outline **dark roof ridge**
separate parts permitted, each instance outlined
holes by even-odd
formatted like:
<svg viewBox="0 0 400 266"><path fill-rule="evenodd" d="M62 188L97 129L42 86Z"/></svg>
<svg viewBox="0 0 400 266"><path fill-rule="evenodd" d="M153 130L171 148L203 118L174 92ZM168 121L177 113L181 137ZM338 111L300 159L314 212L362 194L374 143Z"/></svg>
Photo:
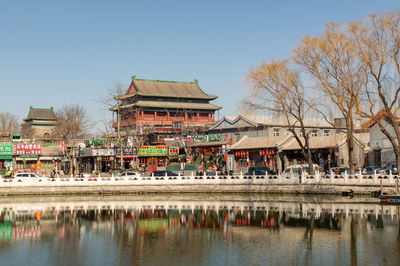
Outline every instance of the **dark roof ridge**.
<svg viewBox="0 0 400 266"><path fill-rule="evenodd" d="M158 82L175 83L192 84L198 84L198 80L194 79L196 80L188 82L186 81L176 81L164 80L160 80L144 79L136 79L136 78L131 81L141 81Z"/></svg>

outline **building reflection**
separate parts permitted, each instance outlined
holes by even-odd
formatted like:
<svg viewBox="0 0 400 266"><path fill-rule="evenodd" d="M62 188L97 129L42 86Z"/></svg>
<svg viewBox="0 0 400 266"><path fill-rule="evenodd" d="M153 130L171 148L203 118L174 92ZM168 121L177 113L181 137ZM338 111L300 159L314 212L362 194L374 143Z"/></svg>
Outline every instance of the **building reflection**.
<svg viewBox="0 0 400 266"><path fill-rule="evenodd" d="M61 238L65 236L66 232L76 227L83 228L78 232L97 232L103 234L119 234L118 230L132 230L136 232L126 232L131 235L158 233L164 233L172 230L189 229L193 230L204 229L227 231L235 227L254 227L279 231L282 226L287 227L304 228L306 232L312 235L313 230L323 229L341 231L344 222L350 223L352 240L355 236L355 226L363 224L365 228L384 229L386 224L398 224L398 211L396 216L385 214L384 206L380 208L378 213L365 212L361 214L344 214L341 208L334 211L320 211L317 216L315 211L309 210L305 212L300 204L288 203L292 211L288 212L286 206L279 209L265 210L256 210L233 208L205 209L201 207L192 209L164 208L154 208L146 207L130 209L129 206L112 209L106 206L101 206L91 209L58 209L50 205L46 208L25 210L21 208L5 207L0 212L0 240L40 239L45 234ZM131 225L123 227L127 224Z"/></svg>
<svg viewBox="0 0 400 266"><path fill-rule="evenodd" d="M57 254L52 262L56 264L63 264L62 257L81 259L87 252L78 252L87 249L87 240L105 241L125 259L116 264L138 264L142 263L155 264L165 258L181 258L169 264L201 264L210 254L210 250L223 247L224 252L235 250L243 261L252 264L251 257L267 255L274 256L273 247L277 245L293 248L293 255L289 249L274 250L281 256L285 257L285 252L289 252L290 256L280 262L286 264L307 264L311 261L321 265L325 262L315 255L326 247L330 247L332 264L364 264L370 255L379 262L391 257L395 259L400 258L400 240L399 207L347 202L327 202L321 203L299 202L295 200L278 201L246 200L181 200L117 200L100 198L95 200L51 201L0 203L0 250L15 250L20 243L34 247L39 244L47 244L51 254ZM254 255L253 250L259 246L262 251ZM240 249L234 249L235 244L239 243ZM375 247L380 246L380 253ZM341 258L347 253L348 258ZM366 254L363 249L370 250ZM288 259L295 257L296 261Z"/></svg>

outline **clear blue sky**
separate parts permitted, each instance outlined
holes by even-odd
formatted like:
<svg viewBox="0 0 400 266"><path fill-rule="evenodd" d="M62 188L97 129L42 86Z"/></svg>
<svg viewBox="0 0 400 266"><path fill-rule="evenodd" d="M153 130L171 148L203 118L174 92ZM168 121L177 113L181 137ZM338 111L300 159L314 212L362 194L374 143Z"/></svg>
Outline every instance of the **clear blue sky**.
<svg viewBox="0 0 400 266"><path fill-rule="evenodd" d="M333 21L343 23L363 18L372 12L381 13L399 8L399 0L319 1L208 1L204 0L198 1L116 1L44 1L0 0L0 83L1 99L0 112L11 112L21 119L27 116L29 106L40 107L59 106L77 103L85 105L93 121L111 117L111 113L94 100L116 81L129 85L132 74L140 78L185 81L199 80L200 86L205 92L220 96L214 103L223 106L219 116L236 114L238 105L246 93L245 76L249 69L258 65L263 61L288 57L296 43L305 35L321 33L326 22Z"/></svg>

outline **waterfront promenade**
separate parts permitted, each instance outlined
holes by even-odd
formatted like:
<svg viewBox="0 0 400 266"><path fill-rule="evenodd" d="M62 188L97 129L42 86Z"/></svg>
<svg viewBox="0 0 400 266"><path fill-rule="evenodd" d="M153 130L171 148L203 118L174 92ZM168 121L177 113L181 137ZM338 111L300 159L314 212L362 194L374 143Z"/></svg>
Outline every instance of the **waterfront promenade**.
<svg viewBox="0 0 400 266"><path fill-rule="evenodd" d="M192 192L201 193L274 193L317 194L339 194L352 191L356 194L363 194L368 195L381 189L389 194L398 192L398 176L392 175L364 175L360 173L355 175L344 174L339 176L332 173L327 175L310 175L304 174L300 176L286 175L247 176L240 174L229 176L197 176L193 174L180 176L168 177L139 176L135 177L103 176L96 176L88 178L61 177L57 178L39 178L3 180L0 184L0 195L45 195L68 194L120 194L143 193L188 193Z"/></svg>

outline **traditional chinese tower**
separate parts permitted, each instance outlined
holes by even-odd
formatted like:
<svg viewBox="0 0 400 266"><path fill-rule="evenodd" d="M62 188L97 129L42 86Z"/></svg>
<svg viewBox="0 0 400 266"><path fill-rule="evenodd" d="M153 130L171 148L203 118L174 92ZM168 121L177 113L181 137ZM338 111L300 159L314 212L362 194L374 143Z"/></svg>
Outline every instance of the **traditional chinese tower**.
<svg viewBox="0 0 400 266"><path fill-rule="evenodd" d="M53 107L47 108L35 108L31 106L28 114L27 118L23 119L24 123L22 125L22 132L25 138L34 138L41 139L41 138L45 139L50 138L52 130L57 124L57 118L53 109Z"/></svg>
<svg viewBox="0 0 400 266"><path fill-rule="evenodd" d="M134 75L129 87L125 94L116 97L120 104L112 108L113 114L113 126L117 131L118 123L118 113L120 113L120 131L127 131L133 130L142 134L153 134L152 143L163 143L163 139L179 134L187 132L194 132L198 130L204 130L215 123L215 112L222 108L209 102L218 98L217 96L207 94L199 87L197 79L192 82L184 82L153 80L137 79Z"/></svg>

